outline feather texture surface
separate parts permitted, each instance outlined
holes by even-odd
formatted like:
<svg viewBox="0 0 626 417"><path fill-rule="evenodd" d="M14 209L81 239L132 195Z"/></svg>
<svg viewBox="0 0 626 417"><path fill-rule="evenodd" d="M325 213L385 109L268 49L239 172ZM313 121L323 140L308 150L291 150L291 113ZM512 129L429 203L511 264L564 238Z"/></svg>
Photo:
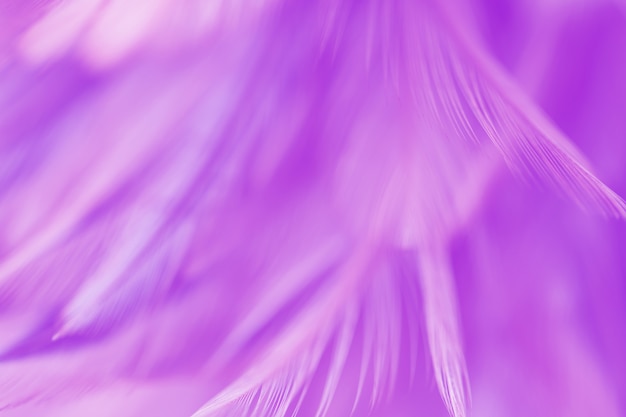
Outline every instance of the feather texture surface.
<svg viewBox="0 0 626 417"><path fill-rule="evenodd" d="M134 0L0 1L0 416L312 416L619 416L625 414L626 335L619 325L625 314L624 267L620 252L625 235L625 120L626 18L618 3L573 0L517 2L506 0Z"/></svg>

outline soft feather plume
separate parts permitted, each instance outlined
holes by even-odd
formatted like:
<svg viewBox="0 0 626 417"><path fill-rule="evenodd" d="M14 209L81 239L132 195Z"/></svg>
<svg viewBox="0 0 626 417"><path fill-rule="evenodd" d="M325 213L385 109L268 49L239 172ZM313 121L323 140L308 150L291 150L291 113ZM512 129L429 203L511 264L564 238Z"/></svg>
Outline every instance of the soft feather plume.
<svg viewBox="0 0 626 417"><path fill-rule="evenodd" d="M626 203L593 173L577 144L623 194L624 135L623 98L605 85L625 69L624 54L575 47L578 38L613 39L616 45L626 45L625 17L612 14L619 4L559 0L552 5L486 0L183 0L100 0L24 1L0 0L0 412L1 416L347 416L351 415L550 416L622 415L626 365L619 355L626 339L617 322L626 312L626 298L608 295L623 288L620 254ZM597 67L560 68L555 54L572 61L598 59ZM568 93L582 85L588 96L572 97Z"/></svg>

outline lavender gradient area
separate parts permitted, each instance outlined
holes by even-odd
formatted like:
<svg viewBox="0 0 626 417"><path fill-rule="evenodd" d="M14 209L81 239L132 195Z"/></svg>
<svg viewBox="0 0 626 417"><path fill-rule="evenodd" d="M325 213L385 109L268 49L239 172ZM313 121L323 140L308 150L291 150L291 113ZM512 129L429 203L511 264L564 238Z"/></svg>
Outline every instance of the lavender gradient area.
<svg viewBox="0 0 626 417"><path fill-rule="evenodd" d="M626 414L626 224L626 73L626 2L613 0L0 0L0 417L225 417L410 417L618 417Z"/></svg>

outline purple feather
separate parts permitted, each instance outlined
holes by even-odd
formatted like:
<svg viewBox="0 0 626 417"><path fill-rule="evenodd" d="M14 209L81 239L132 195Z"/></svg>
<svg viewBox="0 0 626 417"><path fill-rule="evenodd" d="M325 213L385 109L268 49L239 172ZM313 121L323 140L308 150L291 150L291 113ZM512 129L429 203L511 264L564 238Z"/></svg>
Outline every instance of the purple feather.
<svg viewBox="0 0 626 417"><path fill-rule="evenodd" d="M626 413L626 330L626 283L622 249L626 241L626 181L626 9L622 1L400 0L54 0L0 0L0 417L52 416L259 417L431 416L435 417L620 416Z"/></svg>

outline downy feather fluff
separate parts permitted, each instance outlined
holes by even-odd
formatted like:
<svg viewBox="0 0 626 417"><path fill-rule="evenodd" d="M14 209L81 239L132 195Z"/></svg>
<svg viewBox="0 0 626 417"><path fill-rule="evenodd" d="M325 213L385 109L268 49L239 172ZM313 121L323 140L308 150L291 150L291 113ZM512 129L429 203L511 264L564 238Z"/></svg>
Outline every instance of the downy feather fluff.
<svg viewBox="0 0 626 417"><path fill-rule="evenodd" d="M0 416L417 416L622 416L626 363L620 356L626 336L616 323L626 314L621 254L626 203L593 173L577 144L601 166L602 176L624 194L624 95L612 93L609 85L625 68L626 25L617 2L554 1L521 3L505 0L135 0L0 1ZM614 51L593 49L612 38ZM579 49L577 39L599 39ZM576 88L586 88L587 96L574 96Z"/></svg>

